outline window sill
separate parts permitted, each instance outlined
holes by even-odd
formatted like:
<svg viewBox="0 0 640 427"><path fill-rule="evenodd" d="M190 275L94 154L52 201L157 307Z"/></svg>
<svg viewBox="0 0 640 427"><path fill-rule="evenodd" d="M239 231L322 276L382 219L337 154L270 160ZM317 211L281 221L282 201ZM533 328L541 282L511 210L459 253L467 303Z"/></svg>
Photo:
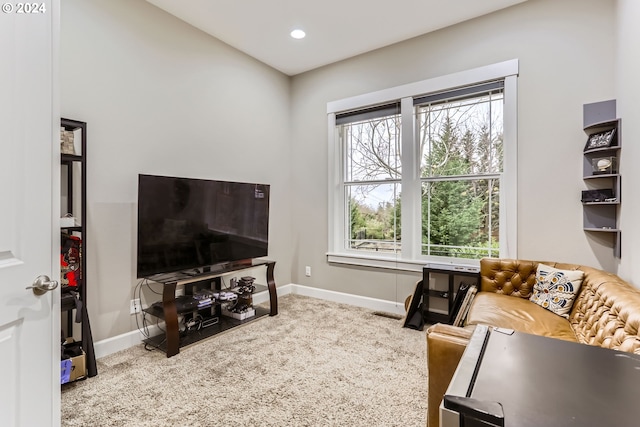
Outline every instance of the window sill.
<svg viewBox="0 0 640 427"><path fill-rule="evenodd" d="M362 254L327 253L327 262L334 264L344 264L348 265L369 267L393 270L416 272L422 272L422 269L426 262L425 261L405 260L401 260L395 257L369 256Z"/></svg>
<svg viewBox="0 0 640 427"><path fill-rule="evenodd" d="M327 253L327 261L331 264L336 264L349 265L361 267L368 267L399 271L415 272L422 273L423 267L429 263L448 264L462 266L467 266L479 267L479 260L443 259L436 260L432 259L412 260L406 260L394 257L386 256L374 256L369 254L353 253Z"/></svg>

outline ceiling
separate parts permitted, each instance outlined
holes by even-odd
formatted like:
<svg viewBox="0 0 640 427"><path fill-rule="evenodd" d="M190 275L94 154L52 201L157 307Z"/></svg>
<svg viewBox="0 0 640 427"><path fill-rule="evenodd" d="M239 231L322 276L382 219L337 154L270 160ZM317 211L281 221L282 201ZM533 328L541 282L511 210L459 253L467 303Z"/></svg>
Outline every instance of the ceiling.
<svg viewBox="0 0 640 427"><path fill-rule="evenodd" d="M396 1L364 0L147 0L148 2L245 53L288 75L294 75L414 37L526 1L522 0L402 0ZM292 39L289 34L295 27L306 31L307 37L301 40Z"/></svg>

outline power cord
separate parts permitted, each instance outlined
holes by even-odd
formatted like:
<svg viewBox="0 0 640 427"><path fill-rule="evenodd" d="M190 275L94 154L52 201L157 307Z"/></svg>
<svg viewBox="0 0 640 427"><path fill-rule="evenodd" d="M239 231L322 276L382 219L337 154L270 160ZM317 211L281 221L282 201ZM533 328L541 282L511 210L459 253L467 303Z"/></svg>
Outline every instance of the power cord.
<svg viewBox="0 0 640 427"><path fill-rule="evenodd" d="M146 322L146 312L142 311L142 317L141 321L143 326L140 325L140 320L138 314L135 315L136 321L136 325L138 330L145 338L149 338L150 336ZM142 296L141 288L147 281L145 278L138 282L138 283L134 289L133 294L133 298L138 300L142 302L141 296Z"/></svg>
<svg viewBox="0 0 640 427"><path fill-rule="evenodd" d="M147 339L151 338L149 327L148 313L146 311L142 310L139 315L135 314L137 328L141 335ZM152 294L161 295L163 294L153 289L150 281L146 279L143 279L138 282L133 291L133 298L139 300L142 307L143 297L142 289L144 285ZM145 350L150 351L157 350L157 348L166 342L166 334L164 329L160 325L160 319L156 317L155 327L160 330L165 338L157 344L150 344L145 342L144 346Z"/></svg>

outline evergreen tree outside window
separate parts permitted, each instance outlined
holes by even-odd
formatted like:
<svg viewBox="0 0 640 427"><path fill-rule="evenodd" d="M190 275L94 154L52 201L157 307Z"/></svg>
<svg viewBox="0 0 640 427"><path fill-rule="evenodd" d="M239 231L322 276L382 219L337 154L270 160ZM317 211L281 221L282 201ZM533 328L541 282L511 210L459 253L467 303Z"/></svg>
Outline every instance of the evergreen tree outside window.
<svg viewBox="0 0 640 427"><path fill-rule="evenodd" d="M477 259L499 255L499 197L503 158L503 100L501 84L496 84L497 88L481 94L465 95L461 99L449 100L446 93L439 96L445 100L437 100L416 106L421 152L420 178L421 182L421 251L422 255Z"/></svg>

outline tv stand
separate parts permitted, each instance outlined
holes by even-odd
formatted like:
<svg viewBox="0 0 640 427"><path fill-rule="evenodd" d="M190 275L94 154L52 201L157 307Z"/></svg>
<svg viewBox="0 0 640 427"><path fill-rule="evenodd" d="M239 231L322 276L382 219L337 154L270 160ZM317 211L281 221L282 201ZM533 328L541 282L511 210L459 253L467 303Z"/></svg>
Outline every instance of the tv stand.
<svg viewBox="0 0 640 427"><path fill-rule="evenodd" d="M144 309L145 312L165 321L165 333L143 340L147 344L165 351L168 358L178 354L180 348L240 325L256 320L266 315L273 316L278 314L278 307L276 287L274 277L275 261L259 260L253 260L249 263L226 264L207 272L195 273L194 271L169 273L150 276L145 279L163 284L162 306L152 305ZM176 290L178 285L184 286L186 295L192 295L194 291L204 288L214 289L218 291L222 289L222 277L231 273L261 266L266 267L266 274L267 286L256 284L256 291L267 290L269 294L270 306L269 310L259 307L254 307L256 311L255 315L247 319L241 320L223 316L221 303L216 301L210 307L190 309L179 312L176 303ZM178 320L179 315L185 316L190 319L199 316L203 318L203 325L206 321L207 326L181 335ZM212 321L217 318L217 322Z"/></svg>

